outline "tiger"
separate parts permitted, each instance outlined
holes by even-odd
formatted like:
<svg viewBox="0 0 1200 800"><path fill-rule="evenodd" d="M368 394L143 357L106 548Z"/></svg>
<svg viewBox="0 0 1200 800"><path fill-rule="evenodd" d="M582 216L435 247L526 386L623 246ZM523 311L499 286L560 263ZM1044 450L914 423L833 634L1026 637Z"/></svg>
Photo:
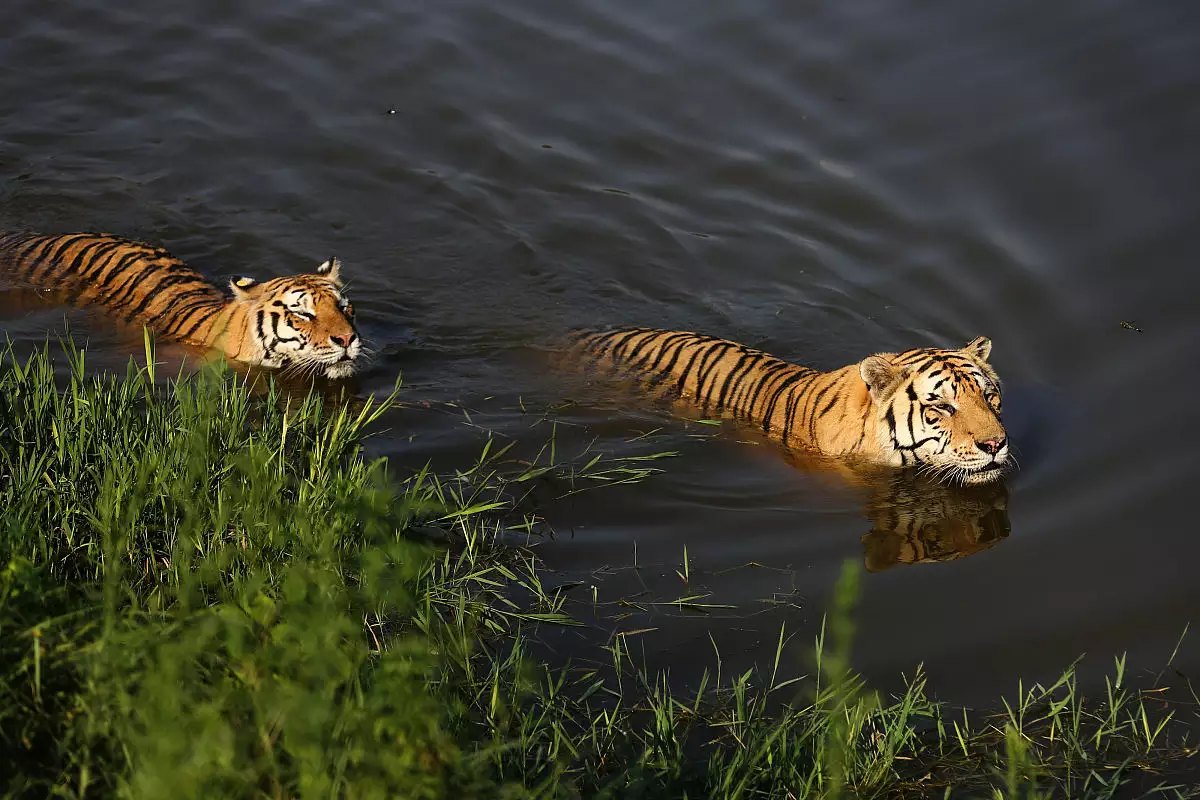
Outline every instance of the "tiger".
<svg viewBox="0 0 1200 800"><path fill-rule="evenodd" d="M79 305L99 305L111 311L124 323L139 323L163 338L223 354L228 360L266 369L284 369L336 379L349 378L359 365L364 346L356 328L353 306L343 294L339 260L330 257L310 272L260 282L245 276L229 281L229 295L161 247L106 233L77 233L58 235L0 233L0 273Z"/></svg>
<svg viewBox="0 0 1200 800"><path fill-rule="evenodd" d="M842 368L826 372L788 362L736 342L692 332L630 327L572 332L563 353L568 362L633 377L655 393L723 414L761 428L762 433L786 446L835 457L849 463L915 469L945 482L964 485L989 483L1000 479L1013 464L1007 434L1000 417L1002 398L999 377L988 361L992 341L982 336L957 349L919 348L896 353L877 353Z"/></svg>

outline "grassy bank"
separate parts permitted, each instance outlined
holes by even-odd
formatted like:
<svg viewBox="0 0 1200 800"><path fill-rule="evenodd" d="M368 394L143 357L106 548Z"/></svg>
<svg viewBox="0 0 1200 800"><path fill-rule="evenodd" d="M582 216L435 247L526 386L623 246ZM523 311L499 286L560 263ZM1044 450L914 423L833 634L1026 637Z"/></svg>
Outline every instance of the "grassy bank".
<svg viewBox="0 0 1200 800"><path fill-rule="evenodd" d="M538 525L520 500L532 480L557 473L577 487L646 474L635 463L514 463L490 449L451 475L399 473L364 457L361 445L388 401L330 409L315 400L286 404L276 397L254 398L227 375L213 373L164 384L136 367L120 378L86 378L80 353L58 381L44 354L19 363L9 354L0 363L0 791L14 797L592 797L1013 796L1199 796L1175 778L1194 768L1194 705L1167 705L1159 686L1129 688L1119 661L1106 697L1086 701L1075 690L1074 674L996 705L998 716L974 720L929 701L919 672L903 697L884 699L867 690L849 669L856 572L848 569L811 665L777 663L764 674L723 675L718 668L689 696L674 694L663 676L645 674L618 640L608 653L611 668L583 671L535 664L523 650L540 625L574 624L566 598L544 586L529 540Z"/></svg>

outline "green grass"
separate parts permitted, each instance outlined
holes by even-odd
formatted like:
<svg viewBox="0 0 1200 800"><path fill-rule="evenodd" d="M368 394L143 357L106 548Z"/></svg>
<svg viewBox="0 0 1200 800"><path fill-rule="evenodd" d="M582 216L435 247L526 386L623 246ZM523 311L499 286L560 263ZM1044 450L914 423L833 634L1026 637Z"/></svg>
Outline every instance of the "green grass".
<svg viewBox="0 0 1200 800"><path fill-rule="evenodd" d="M931 701L919 670L901 698L880 698L850 671L857 569L847 568L810 665L783 664L784 630L772 670L725 675L719 657L694 692L681 696L665 675L646 673L619 636L598 668L539 664L526 653L542 626L576 624L565 592L546 586L534 544L542 524L527 500L534 485L552 484L562 494L644 479L662 466L655 454L621 459L593 452L564 460L551 439L533 458L517 459L509 448L489 445L478 459L449 474L396 474L386 461L366 459L361 445L391 400L331 408L314 398L255 397L227 373L211 372L165 383L133 365L124 377L86 377L83 352L71 351L58 377L47 355L0 357L0 795L15 797L862 797L1200 796L1200 790L1174 781L1195 768L1195 697L1169 704L1159 684L1133 687L1118 660L1105 697L1084 700L1071 668L1054 685L1023 690L995 716L970 718Z"/></svg>

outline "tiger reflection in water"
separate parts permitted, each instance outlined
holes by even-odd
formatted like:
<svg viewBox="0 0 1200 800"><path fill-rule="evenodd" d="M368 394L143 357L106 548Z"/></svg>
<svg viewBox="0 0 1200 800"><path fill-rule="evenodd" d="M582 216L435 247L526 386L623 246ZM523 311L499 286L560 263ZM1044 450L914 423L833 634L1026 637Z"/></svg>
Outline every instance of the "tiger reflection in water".
<svg viewBox="0 0 1200 800"><path fill-rule="evenodd" d="M821 457L790 451L785 453L785 460L806 472L821 474L836 473L839 483L848 483L862 491L864 498L862 510L872 529L862 537L864 564L869 572L881 572L899 565L950 561L987 550L1010 535L1010 524L1007 512L1008 491L1003 481L966 486L954 486L908 471L859 471L852 473Z"/></svg>
<svg viewBox="0 0 1200 800"><path fill-rule="evenodd" d="M863 515L871 524L871 530L863 536L863 559L867 572L881 572L902 564L925 564L934 561L951 561L984 551L1009 536L1008 489L1002 481L970 486L953 486L907 470L850 470L828 458L797 451L784 451L784 460L806 473L827 477L842 486L852 486L863 494Z"/></svg>
<svg viewBox="0 0 1200 800"><path fill-rule="evenodd" d="M564 364L581 366L589 374L618 376L655 400L704 418L714 412L739 422L745 433L783 446L789 459L814 472L839 474L852 487L866 490L865 512L873 527L864 539L867 568L877 572L898 564L948 560L983 550L1009 534L1003 478L1014 465L1002 419L1000 378L989 362L992 341L980 336L960 348L916 348L897 353L876 353L843 368L825 372L787 362L736 342L695 333L649 328L575 331L564 353Z"/></svg>
<svg viewBox="0 0 1200 800"><path fill-rule="evenodd" d="M954 487L907 475L898 475L883 483L863 507L872 527L863 537L865 567L871 572L880 572L897 565L947 561L970 555L988 549L1009 535L1010 527L1007 511L1007 490L1002 482L978 486Z"/></svg>

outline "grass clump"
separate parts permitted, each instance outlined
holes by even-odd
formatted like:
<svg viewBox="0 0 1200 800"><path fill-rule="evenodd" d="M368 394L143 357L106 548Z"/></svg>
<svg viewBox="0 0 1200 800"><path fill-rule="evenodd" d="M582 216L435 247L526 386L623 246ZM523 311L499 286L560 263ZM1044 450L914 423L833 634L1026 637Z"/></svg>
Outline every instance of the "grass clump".
<svg viewBox="0 0 1200 800"><path fill-rule="evenodd" d="M539 625L574 624L567 591L551 588L526 540L540 525L516 500L547 475L557 476L562 492L649 475L644 456L624 462L589 456L585 464L560 464L552 446L522 463L501 446L451 474L390 475L386 461L366 459L360 442L391 400L329 409L315 398L285 404L277 395L255 398L227 374L211 372L163 384L146 367L117 378L86 378L82 353L73 351L61 376L44 352L23 361L0 356L0 795L10 797L705 797L728 798L881 797L1200 796L1196 788L1167 778L1195 764L1189 738L1196 705L1169 706L1157 687L1130 689L1122 659L1103 699L1090 703L1078 694L1073 668L1053 685L1026 690L997 717L966 717L930 700L920 671L900 698L885 699L868 690L849 668L856 569L844 574L808 677L787 677L783 633L771 668L726 677L720 660L689 693L639 668L622 636L586 666L539 664L530 651Z"/></svg>
<svg viewBox="0 0 1200 800"><path fill-rule="evenodd" d="M1018 798L1200 797L1200 784L1195 783L1197 698L1188 690L1172 698L1157 680L1142 690L1128 686L1124 658L1117 659L1105 698L1087 699L1078 691L1075 665L1050 684L1021 688L1015 701L997 700L1002 713L969 715L931 700L920 668L899 697L883 698L849 668L853 628L851 612L857 589L858 564L846 564L824 627L814 644L811 674L788 678L782 658L787 637L781 629L773 663L765 670L722 676L720 657L691 693L671 687L668 676L642 670L622 637L610 647L611 665L581 670L546 670L539 691L502 726L505 736L522 747L494 757L497 773L528 783L532 775L550 783L561 796L604 797L775 798L979 797Z"/></svg>
<svg viewBox="0 0 1200 800"><path fill-rule="evenodd" d="M271 397L260 403L229 379L212 373L160 386L147 369L133 369L123 379L85 378L80 352L61 387L45 354L0 366L0 742L8 764L0 791L17 796L188 795L265 796L446 796L474 785L448 727L460 703L439 678L446 666L417 626L419 578L431 568L431 552L403 535L418 520L445 515L426 485L400 493L385 480L385 463L364 460L358 440L384 404L327 413L315 399L283 412ZM386 642L366 636L367 627L387 618L398 623Z"/></svg>

